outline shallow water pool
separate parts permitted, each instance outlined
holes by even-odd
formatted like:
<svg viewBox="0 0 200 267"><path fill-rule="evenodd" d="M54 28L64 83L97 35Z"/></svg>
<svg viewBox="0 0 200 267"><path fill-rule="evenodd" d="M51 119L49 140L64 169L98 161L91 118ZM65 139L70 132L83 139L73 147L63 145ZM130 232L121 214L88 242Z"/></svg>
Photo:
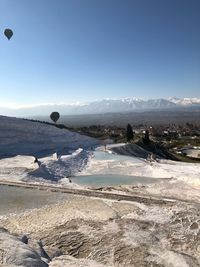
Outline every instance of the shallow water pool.
<svg viewBox="0 0 200 267"><path fill-rule="evenodd" d="M141 162L141 159L139 159L135 157L128 156L116 154L114 153L110 153L102 151L95 151L94 154L95 159L98 160L107 160L124 161Z"/></svg>
<svg viewBox="0 0 200 267"><path fill-rule="evenodd" d="M85 176L71 177L72 182L82 185L93 186L103 186L120 185L142 184L146 184L159 182L158 181L158 179L151 178L145 177L132 176L118 175L89 175Z"/></svg>
<svg viewBox="0 0 200 267"><path fill-rule="evenodd" d="M57 192L49 192L44 190L14 187L4 185L0 185L0 216L5 215L7 215L11 213L20 213L26 210L30 209L39 208L48 204L52 204L57 203L64 200L70 199L72 196L70 195Z"/></svg>

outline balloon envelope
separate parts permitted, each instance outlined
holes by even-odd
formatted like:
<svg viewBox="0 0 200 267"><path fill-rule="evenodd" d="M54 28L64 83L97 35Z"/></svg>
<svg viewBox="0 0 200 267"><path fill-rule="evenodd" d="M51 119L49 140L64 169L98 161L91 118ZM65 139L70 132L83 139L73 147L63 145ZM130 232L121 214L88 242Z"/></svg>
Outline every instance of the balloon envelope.
<svg viewBox="0 0 200 267"><path fill-rule="evenodd" d="M53 122L54 120L55 124L60 117L60 114L57 112L52 112L50 115L50 117L52 120Z"/></svg>
<svg viewBox="0 0 200 267"><path fill-rule="evenodd" d="M9 41L12 36L13 34L13 31L10 29L5 29L4 34L8 39Z"/></svg>

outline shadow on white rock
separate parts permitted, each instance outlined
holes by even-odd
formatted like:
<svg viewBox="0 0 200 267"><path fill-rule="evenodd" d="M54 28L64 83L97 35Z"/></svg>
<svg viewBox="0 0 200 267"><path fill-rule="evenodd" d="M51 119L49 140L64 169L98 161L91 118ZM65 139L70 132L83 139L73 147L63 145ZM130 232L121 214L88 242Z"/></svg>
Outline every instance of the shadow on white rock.
<svg viewBox="0 0 200 267"><path fill-rule="evenodd" d="M34 267L47 267L48 265L47 263L43 261L40 255L28 245L24 243L18 238L15 236L11 235L8 231L3 228L0 228L0 266L9 266L11 267L15 266Z"/></svg>

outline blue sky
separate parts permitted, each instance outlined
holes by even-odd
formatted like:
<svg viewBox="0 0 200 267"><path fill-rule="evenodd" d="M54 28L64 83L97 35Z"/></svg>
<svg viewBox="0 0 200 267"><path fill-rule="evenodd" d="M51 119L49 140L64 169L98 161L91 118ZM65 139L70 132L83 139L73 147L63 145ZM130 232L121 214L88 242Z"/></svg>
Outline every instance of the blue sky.
<svg viewBox="0 0 200 267"><path fill-rule="evenodd" d="M81 0L0 0L0 104L7 105L11 103L18 105L46 103L67 103L79 101L83 102L106 98L136 97L145 98L166 98L171 96L184 97L200 97L200 0ZM14 34L12 39L8 41L3 34L6 27L13 29Z"/></svg>

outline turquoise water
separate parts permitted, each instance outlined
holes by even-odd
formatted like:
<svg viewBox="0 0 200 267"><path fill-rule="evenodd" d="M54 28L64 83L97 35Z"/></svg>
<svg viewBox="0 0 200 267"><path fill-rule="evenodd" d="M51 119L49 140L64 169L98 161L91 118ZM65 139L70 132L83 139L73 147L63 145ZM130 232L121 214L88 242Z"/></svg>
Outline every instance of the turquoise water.
<svg viewBox="0 0 200 267"><path fill-rule="evenodd" d="M131 176L117 175L89 175L87 176L83 176L73 177L71 178L72 182L82 185L95 186L123 185L140 184L142 183L143 184L155 183L159 181L156 179L144 177Z"/></svg>
<svg viewBox="0 0 200 267"><path fill-rule="evenodd" d="M141 162L141 159L138 159L135 157L128 156L116 154L109 153L101 151L95 151L94 154L95 159L98 160L110 160L121 161L125 161L129 160L127 161Z"/></svg>
<svg viewBox="0 0 200 267"><path fill-rule="evenodd" d="M7 215L11 213L20 213L26 210L32 209L35 208L39 208L48 204L52 204L57 203L64 200L70 199L72 197L69 195L57 192L50 192L43 190L36 189L32 189L16 187L12 187L4 185L0 185L0 216L5 215Z"/></svg>
<svg viewBox="0 0 200 267"><path fill-rule="evenodd" d="M136 184L140 184L155 183L159 181L156 179L145 177L131 176L123 175L109 174L104 175L99 174L97 175L92 175L73 177L71 178L72 182L82 185L93 186L107 186L120 185L124 184L125 185ZM102 161L117 161L115 162L131 161L135 163L140 163L142 159L140 159L133 157L115 154L109 153L102 151L95 151L93 157L94 155L95 160Z"/></svg>
<svg viewBox="0 0 200 267"><path fill-rule="evenodd" d="M73 177L71 178L72 182L82 185L93 186L101 186L118 185L122 185L139 184L155 183L159 181L156 179L146 177L130 176L125 175L107 174L99 174L97 175L92 175ZM95 151L93 157L94 155L95 160L102 161L113 161L117 162L130 161L136 163L141 163L142 160L135 157L120 155L112 153L110 153L102 151ZM114 172L117 172L116 168Z"/></svg>
<svg viewBox="0 0 200 267"><path fill-rule="evenodd" d="M43 190L32 189L16 187L12 187L3 185L0 185L0 216L5 215L12 213L20 213L30 209L39 208L46 205L51 204L57 203L61 201L71 199L72 195L65 194L57 192L50 192ZM90 175L86 176L73 177L71 178L72 182L82 185L95 186L111 186L118 185L145 184L154 183L158 182L158 179L149 178L145 177L129 176L121 175ZM111 160L120 161L120 162L130 160L135 162L139 162L142 160L132 157L119 155L106 153L102 151L95 151L94 154L96 160Z"/></svg>

